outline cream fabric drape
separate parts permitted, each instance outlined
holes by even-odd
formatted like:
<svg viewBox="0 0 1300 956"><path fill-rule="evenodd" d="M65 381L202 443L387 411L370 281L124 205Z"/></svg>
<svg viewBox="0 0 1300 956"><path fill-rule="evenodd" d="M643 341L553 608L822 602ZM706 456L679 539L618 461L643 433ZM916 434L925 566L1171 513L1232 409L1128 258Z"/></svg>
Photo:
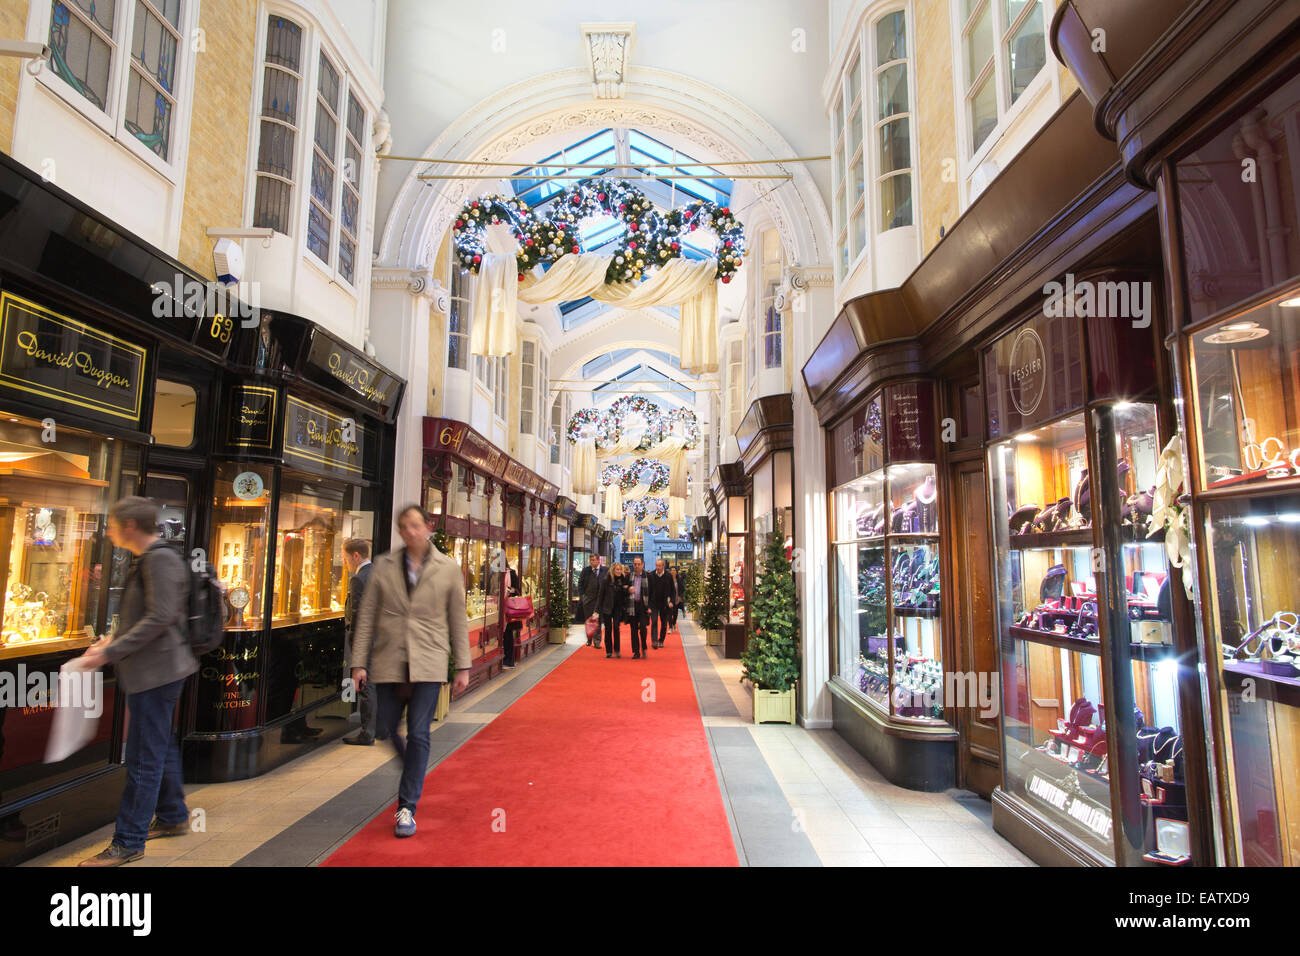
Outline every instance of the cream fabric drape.
<svg viewBox="0 0 1300 956"><path fill-rule="evenodd" d="M590 253L564 256L542 274L535 270L519 281L515 264L518 245L506 226L487 226L488 251L481 264L473 311L471 353L496 357L513 353L517 343L515 312L519 301L534 304L590 298L628 310L654 306L681 306L679 361L685 372L710 373L718 369L717 346L717 260L672 259L644 282L607 285L604 278L612 257L606 254Z"/></svg>
<svg viewBox="0 0 1300 956"><path fill-rule="evenodd" d="M486 252L480 265L479 279L473 300L470 348L472 354L497 357L511 355L517 348L517 319L518 285L516 260L517 242L506 225L491 225L486 228Z"/></svg>
<svg viewBox="0 0 1300 956"><path fill-rule="evenodd" d="M670 495L667 519L671 523L677 523L685 520L685 498L674 495Z"/></svg>
<svg viewBox="0 0 1300 956"><path fill-rule="evenodd" d="M573 466L573 492L578 495L599 493L595 441L589 437L580 437L576 443Z"/></svg>
<svg viewBox="0 0 1300 956"><path fill-rule="evenodd" d="M606 489L604 516L608 521L615 521L624 519L623 506L623 497L621 489L617 483L611 483Z"/></svg>

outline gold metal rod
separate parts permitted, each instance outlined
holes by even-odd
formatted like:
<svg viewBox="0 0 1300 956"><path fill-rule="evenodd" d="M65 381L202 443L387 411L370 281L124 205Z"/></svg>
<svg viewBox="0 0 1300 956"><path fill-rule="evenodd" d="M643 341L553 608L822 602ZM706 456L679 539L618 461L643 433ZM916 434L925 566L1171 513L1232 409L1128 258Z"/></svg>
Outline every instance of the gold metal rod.
<svg viewBox="0 0 1300 956"><path fill-rule="evenodd" d="M458 180L462 179L475 180L528 180L562 178L564 177L544 177L520 175L500 176L488 173L464 174L439 174L421 173L416 178L423 180ZM730 180L755 179L772 180L792 180L792 174L731 174L723 178ZM679 179L696 180L707 178L694 175L655 175L647 178L659 180L675 180ZM632 179L641 177L628 177Z"/></svg>
<svg viewBox="0 0 1300 956"><path fill-rule="evenodd" d="M540 163L521 166L516 162L482 161L467 159L460 160L389 154L381 154L377 158L397 161L420 162L443 165L489 166L506 168L565 169L584 169L659 168L700 166L709 169L740 166L823 161L831 159L831 155L716 162L712 163L697 161L653 164L583 163ZM527 178L540 178L535 176Z"/></svg>

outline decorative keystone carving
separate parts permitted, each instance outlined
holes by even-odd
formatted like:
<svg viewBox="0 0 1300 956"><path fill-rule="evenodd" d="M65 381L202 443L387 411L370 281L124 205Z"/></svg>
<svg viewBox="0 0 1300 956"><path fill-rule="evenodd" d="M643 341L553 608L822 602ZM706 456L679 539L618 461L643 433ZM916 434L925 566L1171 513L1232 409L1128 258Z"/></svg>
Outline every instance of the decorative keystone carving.
<svg viewBox="0 0 1300 956"><path fill-rule="evenodd" d="M623 96L624 80L628 65L630 52L635 35L635 24L630 22L620 23L588 23L580 26L589 65L592 71L594 96L598 99L617 99Z"/></svg>

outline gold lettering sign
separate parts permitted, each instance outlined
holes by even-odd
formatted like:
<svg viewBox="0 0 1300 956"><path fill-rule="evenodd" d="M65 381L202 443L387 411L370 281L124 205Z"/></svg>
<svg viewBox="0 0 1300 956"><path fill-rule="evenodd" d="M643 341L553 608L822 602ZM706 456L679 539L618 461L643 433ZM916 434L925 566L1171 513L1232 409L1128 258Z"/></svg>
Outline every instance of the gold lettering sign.
<svg viewBox="0 0 1300 956"><path fill-rule="evenodd" d="M113 417L139 423L147 349L60 314L7 291L0 296L0 386Z"/></svg>
<svg viewBox="0 0 1300 956"><path fill-rule="evenodd" d="M387 391L370 383L372 371L356 364L345 370L343 357L337 352L331 352L328 359L328 368L331 375L348 385L369 400L381 405L387 400Z"/></svg>
<svg viewBox="0 0 1300 956"><path fill-rule="evenodd" d="M273 445L273 432L278 394L276 389L261 386L245 385L235 390L231 406L231 419L232 425L229 442L232 446L245 448L270 449Z"/></svg>
<svg viewBox="0 0 1300 956"><path fill-rule="evenodd" d="M368 436L363 426L354 418L348 418L292 396L287 396L284 429L283 455L288 459L297 459L312 466L317 470L323 468L359 476L364 474L364 450Z"/></svg>

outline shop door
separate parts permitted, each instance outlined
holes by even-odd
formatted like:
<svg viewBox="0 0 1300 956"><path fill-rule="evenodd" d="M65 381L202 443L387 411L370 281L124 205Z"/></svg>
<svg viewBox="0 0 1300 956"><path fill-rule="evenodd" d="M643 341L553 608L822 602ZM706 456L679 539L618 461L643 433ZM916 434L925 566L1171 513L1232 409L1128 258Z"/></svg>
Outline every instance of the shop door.
<svg viewBox="0 0 1300 956"><path fill-rule="evenodd" d="M981 696L990 697L992 702L983 708L970 701L955 712L959 732L958 785L988 797L1001 781L1001 751L997 711L1002 697L993 681L1001 674L994 612L987 495L983 458L953 464L950 485L954 490L952 523L954 547L953 562L956 603L956 670L976 675Z"/></svg>

